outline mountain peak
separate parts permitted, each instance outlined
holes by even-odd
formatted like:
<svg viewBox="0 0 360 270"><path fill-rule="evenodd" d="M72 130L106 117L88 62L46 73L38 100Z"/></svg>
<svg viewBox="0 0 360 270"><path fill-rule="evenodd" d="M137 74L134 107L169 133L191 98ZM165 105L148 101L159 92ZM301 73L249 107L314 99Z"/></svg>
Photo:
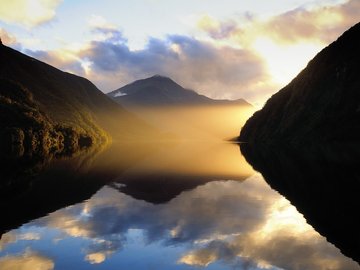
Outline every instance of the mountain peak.
<svg viewBox="0 0 360 270"><path fill-rule="evenodd" d="M146 79L163 79L172 80L170 78L162 75L156 74Z"/></svg>
<svg viewBox="0 0 360 270"><path fill-rule="evenodd" d="M168 77L157 74L150 77L133 82L107 94L120 104L126 107L133 106L140 106L187 105L251 105L243 100L239 101L221 100L216 100L209 98L194 91L183 87Z"/></svg>

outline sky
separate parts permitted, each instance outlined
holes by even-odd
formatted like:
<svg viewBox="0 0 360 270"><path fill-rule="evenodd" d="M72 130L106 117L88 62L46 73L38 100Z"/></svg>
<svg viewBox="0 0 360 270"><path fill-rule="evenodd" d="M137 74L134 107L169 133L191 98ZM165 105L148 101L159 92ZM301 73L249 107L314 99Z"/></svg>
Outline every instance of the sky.
<svg viewBox="0 0 360 270"><path fill-rule="evenodd" d="M335 40L345 31L360 20L360 0L181 0L100 0L0 0L0 35L4 44L52 65L60 69L88 78L101 90L106 93L138 79L145 78L157 74L170 77L183 86L194 90L211 98L232 99L243 98L260 108L269 97L291 81L320 50Z"/></svg>

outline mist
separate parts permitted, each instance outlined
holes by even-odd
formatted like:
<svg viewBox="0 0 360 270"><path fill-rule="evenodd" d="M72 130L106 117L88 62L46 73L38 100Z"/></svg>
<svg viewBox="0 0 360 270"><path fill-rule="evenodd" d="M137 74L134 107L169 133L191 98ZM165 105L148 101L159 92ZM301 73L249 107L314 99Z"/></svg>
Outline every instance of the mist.
<svg viewBox="0 0 360 270"><path fill-rule="evenodd" d="M193 105L139 106L133 106L125 108L159 132L157 140L162 141L222 141L231 139L239 135L240 129L239 129L252 114L256 110L250 106L219 104L215 105ZM139 134L135 134L135 138L139 138L154 139L154 129L147 130L138 130ZM119 130L115 130L114 138L119 133L124 131L120 125ZM126 121L131 124L130 120Z"/></svg>

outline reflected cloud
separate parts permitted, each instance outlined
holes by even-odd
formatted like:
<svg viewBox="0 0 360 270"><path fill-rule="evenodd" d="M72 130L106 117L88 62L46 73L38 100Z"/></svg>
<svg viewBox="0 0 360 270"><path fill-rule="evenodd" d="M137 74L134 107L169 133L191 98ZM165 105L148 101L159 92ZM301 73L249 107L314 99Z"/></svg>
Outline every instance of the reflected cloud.
<svg viewBox="0 0 360 270"><path fill-rule="evenodd" d="M239 235L224 241L215 240L198 249L192 250L180 258L178 262L193 265L204 266L218 260L231 264L237 257L251 259L252 264L265 269L275 266L284 269L306 269L310 270L315 269L359 269L359 265L353 261L341 255L338 249L328 243L325 238L320 235L309 226L304 219L287 200L281 199L279 205L276 201L270 212L269 218L259 229L244 231Z"/></svg>
<svg viewBox="0 0 360 270"><path fill-rule="evenodd" d="M103 262L104 261L114 253L118 251L122 248L122 243L126 241L125 240L121 235L113 235L107 238L107 240L95 238L92 243L87 249L86 252L85 261L87 261L91 264L98 264Z"/></svg>
<svg viewBox="0 0 360 270"><path fill-rule="evenodd" d="M41 234L32 232L22 233L15 230L3 234L1 237L0 242L0 251L2 251L7 245L15 243L18 241L23 240L29 241L34 240L40 240L40 235Z"/></svg>
<svg viewBox="0 0 360 270"><path fill-rule="evenodd" d="M49 258L37 253L30 250L26 250L23 254L14 256L12 255L5 256L1 258L0 259L0 269L5 270L30 270L28 269L35 270L50 270L54 269L54 262Z"/></svg>
<svg viewBox="0 0 360 270"><path fill-rule="evenodd" d="M161 243L165 246L186 246L188 250L178 258L178 263L205 267L215 262L245 267L255 266L261 269L275 267L289 269L359 269L358 265L344 256L313 229L288 201L266 185L261 176L257 174L243 182L229 181L212 182L181 194L166 204L155 205L133 199L108 187L102 189L86 202L60 210L46 217L30 223L31 226L43 226L57 229L72 237L89 239L90 243L86 249L85 260L93 265L111 259L111 255L126 247L129 243L128 235L133 229L142 231L144 244Z"/></svg>
<svg viewBox="0 0 360 270"><path fill-rule="evenodd" d="M91 253L87 255L86 254L85 260L87 261L91 264L98 264L104 262L106 258L106 254L99 252L95 253Z"/></svg>

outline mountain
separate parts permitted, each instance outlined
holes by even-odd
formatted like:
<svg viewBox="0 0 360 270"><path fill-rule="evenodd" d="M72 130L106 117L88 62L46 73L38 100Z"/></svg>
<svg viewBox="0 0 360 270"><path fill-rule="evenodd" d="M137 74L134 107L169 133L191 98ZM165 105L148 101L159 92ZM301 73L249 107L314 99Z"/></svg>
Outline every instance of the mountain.
<svg viewBox="0 0 360 270"><path fill-rule="evenodd" d="M96 86L86 79L72 74L61 71L51 66L10 48L0 44L0 142L0 149L15 147L20 154L25 151L33 151L37 150L46 151L54 150L61 151L64 147L71 151L107 140L110 134L116 137L129 137L151 128L123 109L99 90Z"/></svg>
<svg viewBox="0 0 360 270"><path fill-rule="evenodd" d="M159 106L192 105L220 105L233 104L251 106L245 100L241 99L233 101L231 100L214 100L199 94L192 90L186 89L181 86L168 77L165 77L158 75L152 77L136 81L132 83L111 92L107 95L120 104L126 107L133 106Z"/></svg>
<svg viewBox="0 0 360 270"><path fill-rule="evenodd" d="M235 137L238 132L238 124L244 122L253 112L253 107L243 99L235 100L214 100L190 90L184 88L169 78L157 75L146 79L136 81L108 94L108 96L127 109L169 135L169 139L201 140L221 140Z"/></svg>
<svg viewBox="0 0 360 270"><path fill-rule="evenodd" d="M282 142L294 145L321 144L327 144L331 142L340 142L359 141L360 135L360 78L359 74L360 62L360 24L358 23L347 31L337 40L321 51L307 66L301 73L286 86L268 100L263 108L252 116L242 128L239 139L241 141L263 143L275 143Z"/></svg>

